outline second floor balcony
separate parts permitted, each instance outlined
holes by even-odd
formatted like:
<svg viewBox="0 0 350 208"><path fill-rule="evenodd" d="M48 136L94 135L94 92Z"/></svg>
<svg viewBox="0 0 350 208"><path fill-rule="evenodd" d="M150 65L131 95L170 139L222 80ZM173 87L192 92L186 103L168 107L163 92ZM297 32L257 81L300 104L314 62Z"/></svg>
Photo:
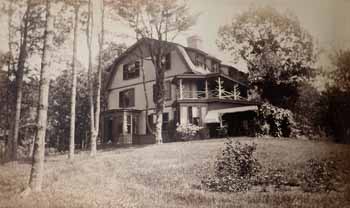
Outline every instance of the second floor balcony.
<svg viewBox="0 0 350 208"><path fill-rule="evenodd" d="M222 76L220 74L216 76L203 76L191 75L181 76L176 78L177 84L177 100L198 100L215 99L232 100L236 100L247 101L247 86L244 84Z"/></svg>

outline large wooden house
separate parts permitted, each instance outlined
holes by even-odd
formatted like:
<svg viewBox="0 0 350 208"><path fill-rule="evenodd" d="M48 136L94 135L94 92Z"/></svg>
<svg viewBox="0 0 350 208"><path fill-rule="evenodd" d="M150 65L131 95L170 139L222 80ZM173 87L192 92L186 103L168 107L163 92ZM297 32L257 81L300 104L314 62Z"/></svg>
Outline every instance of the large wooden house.
<svg viewBox="0 0 350 208"><path fill-rule="evenodd" d="M201 50L201 40L197 36L193 36L188 39L188 47L173 43L166 43L172 45L171 49L166 56L165 65L165 105L163 119L164 142L171 140L167 133L174 130L174 124L186 124L191 123L210 129L210 136L216 136L216 129L224 125L228 126L229 134L234 135L244 134L247 127L257 108L257 104L247 100L247 75L231 66L222 64L221 60ZM154 143L155 139L146 128L146 119L153 123L155 119L155 106L153 98L153 86L155 82L155 69L151 61L147 58L149 52L145 46L150 39L142 39L136 43L114 61L110 69L110 75L105 89L107 93L107 110L102 115L102 138L104 142L108 141L120 144L135 144ZM142 54L144 77L142 72L139 52L141 47ZM146 115L146 98L144 88L148 96L148 115Z"/></svg>

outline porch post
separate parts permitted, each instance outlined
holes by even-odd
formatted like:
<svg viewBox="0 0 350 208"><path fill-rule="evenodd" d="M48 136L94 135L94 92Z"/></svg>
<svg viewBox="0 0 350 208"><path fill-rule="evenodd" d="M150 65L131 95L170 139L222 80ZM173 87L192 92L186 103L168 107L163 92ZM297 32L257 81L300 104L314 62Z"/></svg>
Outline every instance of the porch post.
<svg viewBox="0 0 350 208"><path fill-rule="evenodd" d="M183 86L182 79L179 79L179 89L180 95L180 99L183 99Z"/></svg>
<svg viewBox="0 0 350 208"><path fill-rule="evenodd" d="M237 100L237 88L236 90L237 86L238 85L234 85L233 88L233 94L234 98L232 99Z"/></svg>
<svg viewBox="0 0 350 208"><path fill-rule="evenodd" d="M130 136L131 140L130 142L132 145L133 137L133 127L134 129L133 124L133 113L130 113L130 123L131 121L130 126Z"/></svg>
<svg viewBox="0 0 350 208"><path fill-rule="evenodd" d="M205 98L208 99L209 97L208 86L208 82L206 78L205 83Z"/></svg>
<svg viewBox="0 0 350 208"><path fill-rule="evenodd" d="M123 111L123 129L122 132L124 136L127 132L127 115L126 111Z"/></svg>
<svg viewBox="0 0 350 208"><path fill-rule="evenodd" d="M218 80L218 93L219 95L218 94L220 100L222 97L222 92L221 79L219 75Z"/></svg>
<svg viewBox="0 0 350 208"><path fill-rule="evenodd" d="M219 114L220 126L220 128L224 128L223 127L222 114Z"/></svg>

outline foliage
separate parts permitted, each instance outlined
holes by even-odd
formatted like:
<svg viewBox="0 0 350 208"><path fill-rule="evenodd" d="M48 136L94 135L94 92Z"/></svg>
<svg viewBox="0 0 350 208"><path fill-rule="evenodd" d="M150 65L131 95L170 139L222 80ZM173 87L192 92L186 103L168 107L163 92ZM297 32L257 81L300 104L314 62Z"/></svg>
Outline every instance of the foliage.
<svg viewBox="0 0 350 208"><path fill-rule="evenodd" d="M350 141L350 81L350 50L341 50L335 52L332 56L332 62L334 69L327 74L329 82L327 86L325 91L321 93L320 98L317 102L316 106L318 106L319 112L316 116L315 121L315 125L318 126L326 132L328 136L334 137L335 141L338 142L349 143Z"/></svg>
<svg viewBox="0 0 350 208"><path fill-rule="evenodd" d="M328 192L334 190L335 190L336 169L334 161L333 161L329 159L311 159L306 162L304 169L304 172L302 177L303 181L302 185L302 189L307 192L319 192L324 191Z"/></svg>
<svg viewBox="0 0 350 208"><path fill-rule="evenodd" d="M350 50L341 50L337 51L331 56L332 64L335 69L329 75L329 76L333 82L334 87L338 89L343 92L347 92L350 93Z"/></svg>
<svg viewBox="0 0 350 208"><path fill-rule="evenodd" d="M263 7L259 8L251 8L237 16L230 24L222 26L219 31L219 37L217 44L222 50L230 52L233 57L237 60L244 60L247 64L249 72L249 80L254 89L260 94L262 99L267 100L272 104L279 107L289 108L293 108L295 102L297 97L297 88L300 82L307 80L313 75L313 71L312 67L316 58L315 45L311 36L300 24L296 17L291 16L287 16L270 7Z"/></svg>
<svg viewBox="0 0 350 208"><path fill-rule="evenodd" d="M54 147L61 151L67 150L69 142L69 132L70 110L70 100L71 90L70 92L71 85L69 81L71 76L70 71L64 70L55 80L51 82L50 90L49 105L49 117L48 139L47 143L48 143L50 147ZM87 82L87 74L81 71L78 74L77 90L76 113L76 121L75 140L76 144L82 145L87 143L87 136L86 132L89 132L89 114Z"/></svg>
<svg viewBox="0 0 350 208"><path fill-rule="evenodd" d="M321 93L310 83L305 82L301 84L298 88L298 93L299 95L295 107L293 111L296 124L299 131L300 129L300 134L304 135L312 139L319 138L322 133L320 130L318 122L318 117L325 112L320 103L321 97Z"/></svg>
<svg viewBox="0 0 350 208"><path fill-rule="evenodd" d="M225 147L221 154L217 159L215 163L215 171L213 176L207 176L202 180L202 184L207 188L212 191L227 192L234 192L247 191L251 187L254 182L254 178L260 170L260 165L256 158L255 158L253 154L256 149L256 144L242 144L236 140L235 144L232 139L228 139L225 143Z"/></svg>
<svg viewBox="0 0 350 208"><path fill-rule="evenodd" d="M317 104L320 109L320 113L317 114L316 121L316 125L321 127L328 135L334 137L335 142L350 143L350 93L346 92L343 92L336 88L331 87L321 94L321 97Z"/></svg>
<svg viewBox="0 0 350 208"><path fill-rule="evenodd" d="M176 131L178 135L178 139L185 141L193 140L198 134L198 133L203 127L198 126L194 124L189 123L187 124L178 124L176 130Z"/></svg>
<svg viewBox="0 0 350 208"><path fill-rule="evenodd" d="M296 125L294 120L293 113L290 111L286 109L276 107L268 103L264 103L259 109L258 116L259 121L259 125L258 130L260 134L265 135L270 135L276 137L287 137L291 136L291 135L295 129L295 125Z"/></svg>

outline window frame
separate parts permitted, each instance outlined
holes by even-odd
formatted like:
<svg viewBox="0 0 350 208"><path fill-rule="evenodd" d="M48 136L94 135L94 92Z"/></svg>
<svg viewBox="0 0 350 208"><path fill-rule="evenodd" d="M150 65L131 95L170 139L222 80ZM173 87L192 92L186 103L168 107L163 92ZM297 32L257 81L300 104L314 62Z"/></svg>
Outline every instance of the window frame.
<svg viewBox="0 0 350 208"><path fill-rule="evenodd" d="M122 108L126 108L135 107L135 88L130 88L128 89L124 89L126 90L119 91L119 107ZM132 92L132 103L128 105L126 105L124 101L123 102L123 98L125 97L125 93L124 96L121 96L123 92L124 93L129 92L127 91Z"/></svg>
<svg viewBox="0 0 350 208"><path fill-rule="evenodd" d="M139 60L135 60L134 62L130 62L130 63L123 64L123 80L129 80L139 78L140 76L141 61ZM133 65L135 72L131 73L130 72L130 67Z"/></svg>

